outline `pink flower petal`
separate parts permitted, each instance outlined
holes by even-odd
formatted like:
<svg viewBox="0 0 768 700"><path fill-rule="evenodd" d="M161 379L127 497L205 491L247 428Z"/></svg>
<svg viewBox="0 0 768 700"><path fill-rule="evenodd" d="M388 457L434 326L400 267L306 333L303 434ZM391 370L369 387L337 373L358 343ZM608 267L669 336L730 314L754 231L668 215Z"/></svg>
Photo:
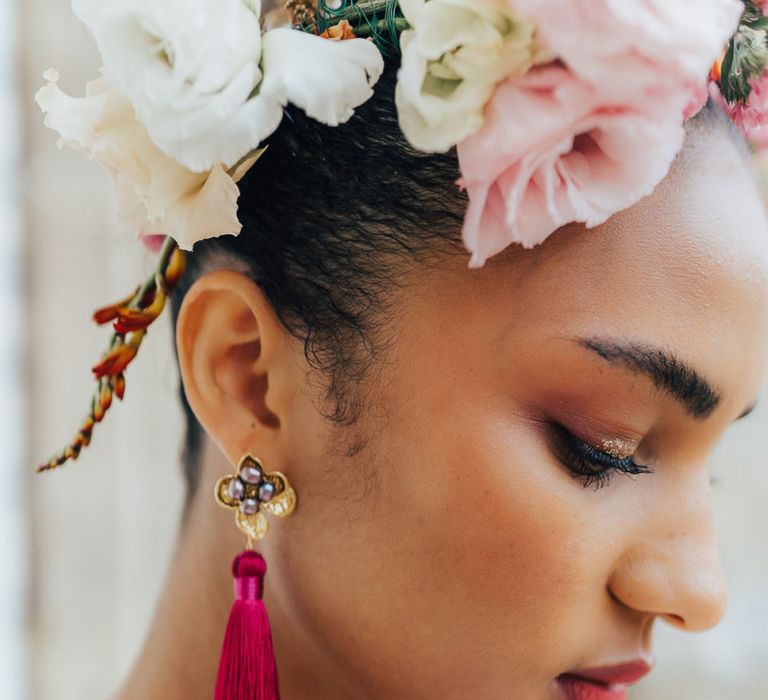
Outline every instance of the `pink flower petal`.
<svg viewBox="0 0 768 700"><path fill-rule="evenodd" d="M153 253L159 253L166 238L165 234L143 234L141 237L141 241L148 250Z"/></svg>
<svg viewBox="0 0 768 700"><path fill-rule="evenodd" d="M645 97L638 106L609 103L601 92L579 79L563 66L550 66L533 70L524 76L501 83L486 111L484 128L458 146L462 177L460 184L467 189L470 201L463 230L465 244L472 254L469 267L481 267L488 258L515 242L529 248L538 244L563 225L576 221L593 227L650 193L666 174L683 141L683 112L687 104L687 95L658 89L655 95Z"/></svg>
<svg viewBox="0 0 768 700"><path fill-rule="evenodd" d="M548 47L580 77L617 99L623 96L635 100L640 89L662 86L695 89L705 83L709 69L737 28L744 6L740 0L508 0L519 11L531 17L537 25L539 34Z"/></svg>

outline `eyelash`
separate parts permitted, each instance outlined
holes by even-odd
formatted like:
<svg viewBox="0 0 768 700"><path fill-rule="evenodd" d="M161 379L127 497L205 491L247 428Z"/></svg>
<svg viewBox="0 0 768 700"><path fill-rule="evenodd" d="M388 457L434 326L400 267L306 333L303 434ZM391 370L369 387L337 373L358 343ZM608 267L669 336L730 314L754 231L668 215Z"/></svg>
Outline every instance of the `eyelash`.
<svg viewBox="0 0 768 700"><path fill-rule="evenodd" d="M636 464L632 457L618 458L594 447L578 438L562 426L554 425L558 438L558 445L557 456L565 467L569 469L574 477L581 480L584 488L595 482L595 491L609 484L613 475L618 472L626 474L641 474L654 473L649 466Z"/></svg>

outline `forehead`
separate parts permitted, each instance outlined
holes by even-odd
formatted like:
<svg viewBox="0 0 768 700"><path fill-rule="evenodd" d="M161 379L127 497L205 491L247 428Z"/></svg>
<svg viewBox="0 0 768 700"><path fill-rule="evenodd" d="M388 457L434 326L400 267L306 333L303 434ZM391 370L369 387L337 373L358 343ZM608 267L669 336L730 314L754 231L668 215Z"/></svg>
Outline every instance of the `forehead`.
<svg viewBox="0 0 768 700"><path fill-rule="evenodd" d="M768 349L768 231L764 210L745 159L725 131L706 128L691 136L684 153L663 183L652 194L592 231L576 225L565 228L531 251L513 248L489 262L488 294L498 294L496 309L506 314L512 327L539 327L543 335L555 331L582 336L614 336L673 350L737 400L747 401L757 392Z"/></svg>

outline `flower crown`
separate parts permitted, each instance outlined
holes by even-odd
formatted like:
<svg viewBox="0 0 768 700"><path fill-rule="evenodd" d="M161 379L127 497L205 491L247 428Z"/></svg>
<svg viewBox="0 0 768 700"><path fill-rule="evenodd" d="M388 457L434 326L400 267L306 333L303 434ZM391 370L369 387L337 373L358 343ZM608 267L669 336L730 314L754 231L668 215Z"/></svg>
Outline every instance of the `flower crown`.
<svg viewBox="0 0 768 700"><path fill-rule="evenodd" d="M469 195L462 235L474 268L514 242L531 248L571 221L594 227L649 194L667 173L683 143L685 122L712 97L739 126L756 149L768 148L768 0L357 0L291 0L270 3L246 0L73 0L74 13L92 30L103 60L101 77L87 84L85 97L72 97L59 90L56 70L46 71L47 84L35 95L47 125L60 133L59 143L82 151L112 174L117 184L119 215L145 243L161 251L153 274L126 298L95 313L95 322L114 326L109 347L93 370L98 385L88 414L73 442L38 469L51 470L78 456L115 398L123 399L126 370L183 271L185 255L200 239L239 234L237 181L256 163L290 103L329 127L344 123L371 97L387 56L400 58L395 100L403 135L415 150L441 153L456 147L460 174L457 184Z"/></svg>

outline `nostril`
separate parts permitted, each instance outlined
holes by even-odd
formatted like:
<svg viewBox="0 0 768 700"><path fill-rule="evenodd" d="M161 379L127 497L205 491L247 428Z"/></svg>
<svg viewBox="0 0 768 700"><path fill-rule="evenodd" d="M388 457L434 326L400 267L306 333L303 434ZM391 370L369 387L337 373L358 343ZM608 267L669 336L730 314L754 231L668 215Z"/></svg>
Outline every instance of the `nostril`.
<svg viewBox="0 0 768 700"><path fill-rule="evenodd" d="M685 629L686 627L686 622L682 616L674 613L665 613L660 615L660 617L671 625L678 628Z"/></svg>
<svg viewBox="0 0 768 700"><path fill-rule="evenodd" d="M607 589L609 595L612 600L618 604L624 606L623 602L620 600L614 592L611 586L608 586Z"/></svg>

